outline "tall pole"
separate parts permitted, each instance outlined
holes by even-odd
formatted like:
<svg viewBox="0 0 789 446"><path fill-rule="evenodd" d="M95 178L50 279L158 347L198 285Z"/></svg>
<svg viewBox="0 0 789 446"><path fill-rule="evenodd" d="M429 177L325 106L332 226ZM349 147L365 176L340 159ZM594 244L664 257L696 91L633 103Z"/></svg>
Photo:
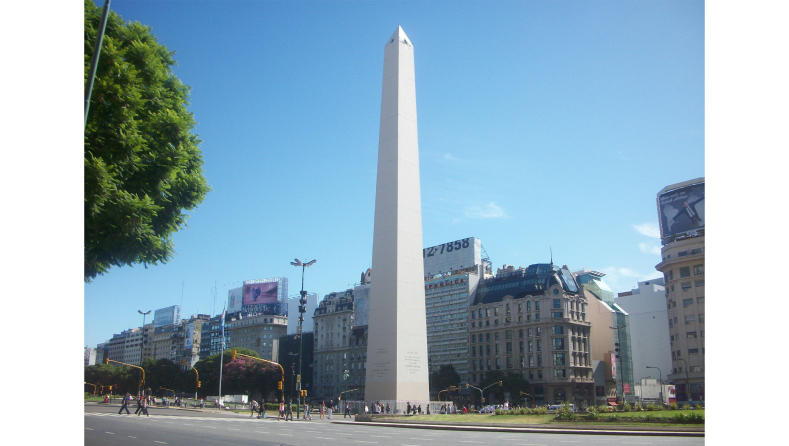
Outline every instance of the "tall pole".
<svg viewBox="0 0 789 446"><path fill-rule="evenodd" d="M677 358L678 361L682 361L685 365L686 377L686 387L685 391L686 395L686 402L689 404L690 401L692 401L689 384L688 366L687 362L683 359L681 358Z"/></svg>
<svg viewBox="0 0 789 446"><path fill-rule="evenodd" d="M294 262L289 262L294 266L302 266L302 281L299 304L299 315L297 333L299 340L299 356L298 360L299 364L299 373L297 376L297 381L296 386L298 394L297 419L299 416L299 412L301 404L301 385L303 342L303 323L304 317L303 315L306 311L306 292L304 289L304 280L306 267L313 265L316 261L316 259L309 262L303 263L298 259L296 258Z"/></svg>
<svg viewBox="0 0 789 446"><path fill-rule="evenodd" d="M105 0L101 19L91 62L91 65L88 76L88 83L85 92L84 117L84 126L86 127L88 117L90 101L97 67L101 50L103 38L105 33L106 23L110 7L110 0Z"/></svg>
<svg viewBox="0 0 789 446"><path fill-rule="evenodd" d="M142 367L142 358L144 353L145 343L145 319L146 315L151 314L151 309L146 312L142 312L141 310L137 310L139 314L143 315L143 320L141 338L142 339L141 344L141 357L140 364ZM140 391L144 392L144 389L138 388L138 396L140 395ZM143 384L142 379L142 375L141 374L141 379L140 388Z"/></svg>
<svg viewBox="0 0 789 446"><path fill-rule="evenodd" d="M221 345L222 345L220 353L220 368L219 391L219 401L221 406L222 398L222 391L221 393L222 383L223 361L224 351L226 347L225 343L224 333L225 321L226 312L225 314L225 308L223 305L223 311L221 319Z"/></svg>

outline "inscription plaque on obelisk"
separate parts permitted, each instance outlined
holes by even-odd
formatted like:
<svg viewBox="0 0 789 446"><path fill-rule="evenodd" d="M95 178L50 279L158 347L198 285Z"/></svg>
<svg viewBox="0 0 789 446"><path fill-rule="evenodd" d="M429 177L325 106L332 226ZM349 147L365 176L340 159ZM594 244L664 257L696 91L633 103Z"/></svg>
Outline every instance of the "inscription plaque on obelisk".
<svg viewBox="0 0 789 446"><path fill-rule="evenodd" d="M376 190L372 270L370 301L365 399L369 401L399 400L429 401L422 231L413 45L399 26L385 46Z"/></svg>

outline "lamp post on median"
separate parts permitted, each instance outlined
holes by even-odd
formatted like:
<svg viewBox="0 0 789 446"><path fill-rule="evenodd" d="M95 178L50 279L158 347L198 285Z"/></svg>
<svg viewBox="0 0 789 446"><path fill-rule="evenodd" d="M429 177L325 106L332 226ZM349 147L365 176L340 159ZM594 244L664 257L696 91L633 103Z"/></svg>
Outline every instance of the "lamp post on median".
<svg viewBox="0 0 789 446"><path fill-rule="evenodd" d="M659 367L647 366L645 367L648 368L658 369L660 376L660 389L659 393L661 404L662 405L664 404L662 388L662 372Z"/></svg>
<svg viewBox="0 0 789 446"><path fill-rule="evenodd" d="M137 310L139 314L143 315L143 319L141 339L142 339L141 344L141 360L140 365L142 365L142 358L144 354L145 342L145 319L146 315L150 314L151 310L146 311L148 312L142 312L141 310ZM138 396L139 394L139 389L138 391Z"/></svg>
<svg viewBox="0 0 789 446"><path fill-rule="evenodd" d="M301 406L301 376L302 372L303 334L302 327L306 310L307 298L306 300L307 293L304 289L304 277L306 268L316 263L316 259L305 263L303 263L297 258L290 264L297 267L302 266L302 284L300 293L299 308L299 315L297 331L299 342L299 373L297 376L297 383L296 383L298 394L297 419L299 416L299 406Z"/></svg>

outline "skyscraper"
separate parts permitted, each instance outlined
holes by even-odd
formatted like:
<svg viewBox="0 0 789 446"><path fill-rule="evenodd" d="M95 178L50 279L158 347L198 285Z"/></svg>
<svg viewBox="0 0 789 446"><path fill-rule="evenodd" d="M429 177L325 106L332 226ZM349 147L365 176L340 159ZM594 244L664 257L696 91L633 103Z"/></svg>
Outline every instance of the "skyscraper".
<svg viewBox="0 0 789 446"><path fill-rule="evenodd" d="M399 26L385 46L376 192L372 269L375 274L371 283L368 340L368 364L366 372L366 400L396 400L425 401L429 399L425 305L418 147L413 45Z"/></svg>

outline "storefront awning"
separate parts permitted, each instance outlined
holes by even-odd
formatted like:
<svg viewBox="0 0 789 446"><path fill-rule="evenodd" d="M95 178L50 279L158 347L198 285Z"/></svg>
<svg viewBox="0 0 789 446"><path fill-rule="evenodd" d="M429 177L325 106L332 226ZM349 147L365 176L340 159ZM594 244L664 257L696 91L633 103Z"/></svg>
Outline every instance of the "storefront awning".
<svg viewBox="0 0 789 446"><path fill-rule="evenodd" d="M619 405L615 402L608 402L608 405L613 406L617 406Z"/></svg>

